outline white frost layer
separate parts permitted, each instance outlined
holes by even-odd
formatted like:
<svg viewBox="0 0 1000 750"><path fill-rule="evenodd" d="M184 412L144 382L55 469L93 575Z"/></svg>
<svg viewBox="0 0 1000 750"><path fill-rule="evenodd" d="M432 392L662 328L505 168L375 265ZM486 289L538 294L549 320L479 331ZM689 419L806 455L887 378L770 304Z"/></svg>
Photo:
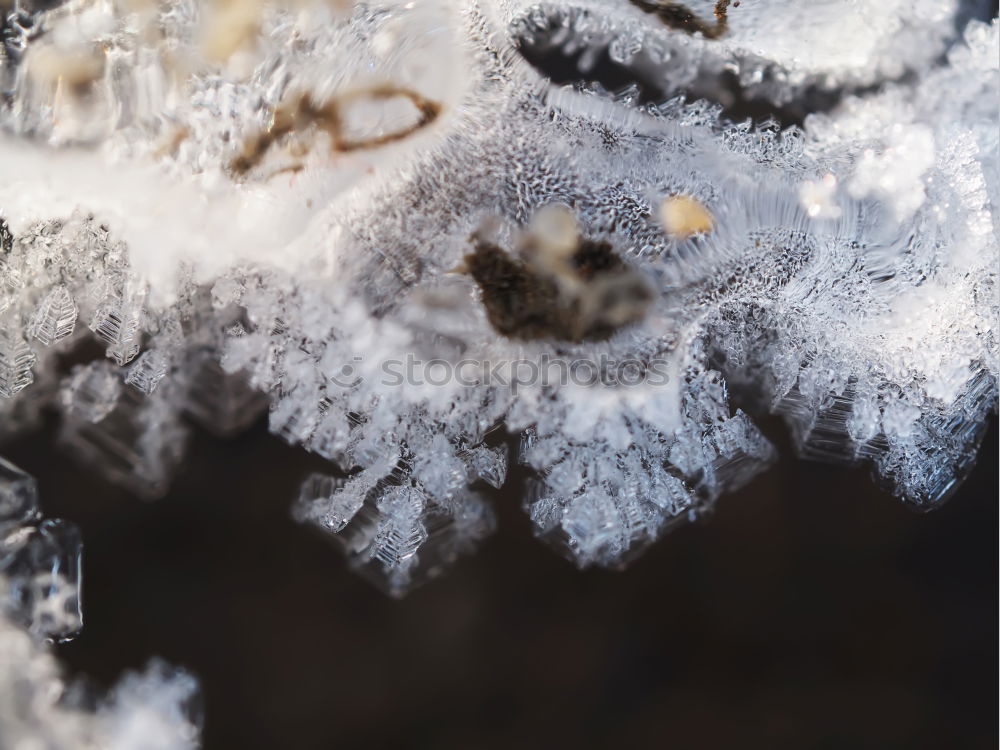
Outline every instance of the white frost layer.
<svg viewBox="0 0 1000 750"><path fill-rule="evenodd" d="M246 264L262 264L293 273L319 260L329 264L334 250L325 240L325 229L314 206L323 206L343 197L362 176L370 176L372 165L363 159L345 159L338 163L312 167L300 176L278 176L264 184L237 185L219 171L177 177L165 175L156 164L110 162L99 152L70 148L56 151L4 135L0 137L0 157L5 175L18 175L0 183L0 202L12 231L19 235L32 225L55 216L69 216L82 207L99 222L114 228L117 236L128 245L130 268L150 285L157 307L174 302L181 269L192 270L196 283L209 283L230 269Z"/></svg>

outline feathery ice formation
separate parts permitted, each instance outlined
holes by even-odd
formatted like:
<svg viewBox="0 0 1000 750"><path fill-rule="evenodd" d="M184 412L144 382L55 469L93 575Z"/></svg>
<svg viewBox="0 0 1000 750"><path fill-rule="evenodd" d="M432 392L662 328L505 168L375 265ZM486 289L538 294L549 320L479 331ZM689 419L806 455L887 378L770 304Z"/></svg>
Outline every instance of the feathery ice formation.
<svg viewBox="0 0 1000 750"><path fill-rule="evenodd" d="M394 595L435 573L492 531L495 522L484 488L503 486L510 459L529 467L535 478L524 504L539 535L579 565L619 566L676 524L702 516L718 498L765 469L775 453L752 415L779 414L804 459L866 464L903 501L932 509L960 483L974 460L997 394L997 25L986 4L948 0L770 0L668 3L633 0L319 1L72 0L15 3L4 18L0 152L0 434L29 430L46 408L62 413L61 448L145 496L162 495L180 464L191 424L233 435L268 408L272 432L329 460L331 472L306 481L294 513L330 533L356 568ZM403 376L395 365L418 360L451 377ZM516 457L500 433L520 437ZM107 356L86 357L95 340Z"/></svg>

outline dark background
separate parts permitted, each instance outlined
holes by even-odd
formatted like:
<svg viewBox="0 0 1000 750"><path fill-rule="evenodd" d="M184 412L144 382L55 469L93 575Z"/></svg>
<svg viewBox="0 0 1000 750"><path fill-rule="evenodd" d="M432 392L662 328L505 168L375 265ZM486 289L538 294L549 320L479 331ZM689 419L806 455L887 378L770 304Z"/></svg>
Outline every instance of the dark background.
<svg viewBox="0 0 1000 750"><path fill-rule="evenodd" d="M203 686L206 748L475 748L667 746L681 748L993 748L997 746L998 585L997 428L994 420L975 472L947 506L929 515L916 515L873 486L866 472L797 462L773 425L782 456L780 463L741 492L723 498L712 520L671 533L623 573L578 571L531 537L530 525L519 507L519 475L497 498L501 528L475 555L400 602L389 599L347 570L335 547L319 533L291 521L288 508L301 479L324 463L269 436L263 423L230 443L198 434L169 496L152 504L140 502L52 452L52 427L4 448L5 455L38 478L46 515L74 519L84 530L85 629L79 638L56 649L71 673L104 686L157 654L196 673Z"/></svg>

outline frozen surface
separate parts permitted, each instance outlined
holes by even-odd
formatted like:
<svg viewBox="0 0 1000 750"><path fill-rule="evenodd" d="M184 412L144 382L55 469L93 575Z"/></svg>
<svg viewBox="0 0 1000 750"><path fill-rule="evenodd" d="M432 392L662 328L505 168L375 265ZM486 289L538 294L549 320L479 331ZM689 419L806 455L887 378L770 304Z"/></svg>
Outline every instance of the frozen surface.
<svg viewBox="0 0 1000 750"><path fill-rule="evenodd" d="M47 404L63 412L63 448L144 496L161 495L181 463L190 421L224 435L239 431L268 405L272 432L331 461L331 472L306 480L295 513L332 535L354 567L394 595L435 573L494 528L487 490L506 481L508 455L497 438L503 428L521 442L516 460L533 472L525 504L538 534L579 565L619 566L672 526L698 517L769 464L774 449L753 422L768 411L783 417L803 458L870 465L876 478L907 503L932 508L952 493L973 462L997 393L997 24L975 20L979 5L938 0L691 2L686 12L647 2L403 2L198 5L184 0L132 5L73 0L43 13L13 12L5 28L4 80L10 94L0 113L0 214L4 221L0 274L0 433L29 429ZM590 379L567 375L577 360L590 364ZM742 117L762 110L799 125ZM96 340L106 358L79 361ZM472 377L456 377L461 362L472 363Z"/></svg>

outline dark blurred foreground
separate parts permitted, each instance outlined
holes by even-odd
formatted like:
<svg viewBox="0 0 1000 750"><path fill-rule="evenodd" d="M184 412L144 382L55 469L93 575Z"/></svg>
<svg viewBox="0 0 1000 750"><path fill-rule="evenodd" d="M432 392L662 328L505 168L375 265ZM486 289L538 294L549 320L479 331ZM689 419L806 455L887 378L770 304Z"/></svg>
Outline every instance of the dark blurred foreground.
<svg viewBox="0 0 1000 750"><path fill-rule="evenodd" d="M519 507L518 480L498 495L500 531L473 556L401 602L388 599L347 570L332 543L289 519L288 506L305 474L324 463L267 435L263 423L232 443L196 436L184 472L165 499L147 505L102 482L51 450L51 431L2 448L5 455L38 477L45 513L75 520L83 528L85 632L57 650L72 672L104 685L157 654L196 673L203 682L206 748L532 748L536 747L863 748L996 748L998 733L997 427L994 421L974 474L945 508L917 516L872 486L865 472L798 463L789 456L743 491L722 500L714 519L670 534L625 572L578 571L531 538L529 523Z"/></svg>

